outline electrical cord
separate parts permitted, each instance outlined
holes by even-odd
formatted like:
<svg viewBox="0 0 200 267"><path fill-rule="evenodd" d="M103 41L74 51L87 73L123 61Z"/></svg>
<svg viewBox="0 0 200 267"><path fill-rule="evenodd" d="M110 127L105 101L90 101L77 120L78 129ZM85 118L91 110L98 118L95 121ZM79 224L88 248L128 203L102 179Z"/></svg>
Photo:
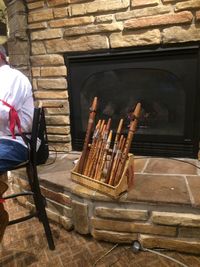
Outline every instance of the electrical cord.
<svg viewBox="0 0 200 267"><path fill-rule="evenodd" d="M148 158L152 159L150 158L159 159L168 159L184 163L191 165L197 168L198 169L200 169L200 167L193 163L185 160L177 159L179 158L165 157L158 157L150 156L152 157L147 157L143 156L145 157L134 157L134 159L150 159Z"/></svg>
<svg viewBox="0 0 200 267"><path fill-rule="evenodd" d="M118 246L119 244L118 243L116 244L109 250L99 258L97 259L93 265L93 267L95 267L100 260L106 256Z"/></svg>
<svg viewBox="0 0 200 267"><path fill-rule="evenodd" d="M145 252L149 252L165 258L174 262L178 264L183 267L189 267L189 266L175 259L174 258L157 251L152 249L144 248L138 240L134 240L136 241L133 241L132 252L137 253L139 253L141 251ZM116 248L119 244L118 243L113 246L113 247L100 257L96 260L92 267L98 266L97 265L100 260L101 260ZM113 266L116 262L118 262L120 258L121 258L123 253L122 253L118 259L112 264L109 266ZM167 250L163 249L161 249L165 251ZM130 246L129 248L131 248Z"/></svg>
<svg viewBox="0 0 200 267"><path fill-rule="evenodd" d="M166 258L180 265L181 266L185 267L189 267L190 266L186 265L183 263L169 256L159 252L151 249L143 248L143 251L150 252Z"/></svg>
<svg viewBox="0 0 200 267"><path fill-rule="evenodd" d="M190 267L181 262L175 259L174 258L159 252L151 249L145 248L144 248L138 240L135 240L133 243L133 251L134 253L138 253L140 251L148 252L153 253L160 256L164 257L172 261L177 263L178 264L183 267Z"/></svg>

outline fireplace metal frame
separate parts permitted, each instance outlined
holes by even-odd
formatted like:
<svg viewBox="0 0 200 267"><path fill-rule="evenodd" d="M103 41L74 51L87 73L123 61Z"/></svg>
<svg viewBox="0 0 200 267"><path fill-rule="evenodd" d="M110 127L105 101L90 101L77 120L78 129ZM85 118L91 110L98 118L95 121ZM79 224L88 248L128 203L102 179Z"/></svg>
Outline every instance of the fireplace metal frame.
<svg viewBox="0 0 200 267"><path fill-rule="evenodd" d="M118 49L102 51L78 52L69 53L65 54L65 61L68 71L68 77L67 75L69 93L70 115L72 142L72 149L81 151L84 138L85 132L79 133L77 137L75 122L76 118L74 115L74 106L78 105L80 104L79 99L74 98L74 89L72 83L72 74L71 69L74 64L86 62L89 60L93 62L98 59L99 60L106 58L113 58L117 55L127 58L131 56L132 57L143 59L157 55L164 55L166 56L172 53L189 53L196 54L197 60L197 68L196 87L195 92L196 96L190 104L192 108L194 107L193 115L190 125L192 129L185 129L183 138L169 137L167 141L165 136L160 138L158 142L158 135L144 136L146 135L140 136L136 134L131 149L135 154L144 155L170 157L184 157L197 158L199 149L200 129L200 106L198 102L200 98L200 44L196 42L195 43L181 44L177 45L177 44L162 46L146 47L126 49ZM192 118L187 118L190 115L186 114L187 121Z"/></svg>

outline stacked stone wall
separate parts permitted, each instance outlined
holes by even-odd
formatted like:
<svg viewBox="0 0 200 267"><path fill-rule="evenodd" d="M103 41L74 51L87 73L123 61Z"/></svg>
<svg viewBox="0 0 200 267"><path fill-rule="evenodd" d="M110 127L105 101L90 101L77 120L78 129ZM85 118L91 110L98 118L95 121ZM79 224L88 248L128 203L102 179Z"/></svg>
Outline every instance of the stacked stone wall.
<svg viewBox="0 0 200 267"><path fill-rule="evenodd" d="M28 72L31 67L33 89L36 100L48 105L47 114L48 136L50 141L58 151L71 151L71 143L68 94L67 71L64 59L64 54L71 52L83 52L118 48L147 46L152 45L158 45L196 41L200 41L200 0L194 0L103 0L27 0L25 1L17 0L8 5L8 13L10 33L9 50L11 58L11 62L20 67L26 68ZM63 104L62 108L53 108L59 104Z"/></svg>
<svg viewBox="0 0 200 267"><path fill-rule="evenodd" d="M100 201L97 196L93 196L90 191L80 186L75 190L72 184L65 192L61 193L64 188L60 189L54 186L53 190L44 184L41 188L43 194L46 198L47 202L47 213L49 218L62 226L67 230L74 230L80 234L85 235L91 234L96 239L114 243L131 244L136 240L140 241L143 247L152 249L155 248L163 248L169 250L175 250L181 252L200 254L200 215L199 210L191 209L184 212L175 207L176 211L170 210L172 207L152 206L145 202L141 207L135 203L127 203L124 199L115 201L102 195L101 198L105 201ZM13 188L15 192L20 192L27 189L27 183L15 175L14 180ZM33 203L30 198L25 197L18 199L20 203L30 209L34 209Z"/></svg>

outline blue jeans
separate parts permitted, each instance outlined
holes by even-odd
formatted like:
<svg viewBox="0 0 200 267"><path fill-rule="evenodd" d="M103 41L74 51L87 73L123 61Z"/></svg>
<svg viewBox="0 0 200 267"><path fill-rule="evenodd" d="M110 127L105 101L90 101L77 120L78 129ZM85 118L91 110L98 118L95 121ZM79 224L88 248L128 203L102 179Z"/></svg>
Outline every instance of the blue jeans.
<svg viewBox="0 0 200 267"><path fill-rule="evenodd" d="M2 173L10 170L17 165L23 162L28 160L28 149L21 144L17 142L11 140L5 139L0 139L0 173Z"/></svg>

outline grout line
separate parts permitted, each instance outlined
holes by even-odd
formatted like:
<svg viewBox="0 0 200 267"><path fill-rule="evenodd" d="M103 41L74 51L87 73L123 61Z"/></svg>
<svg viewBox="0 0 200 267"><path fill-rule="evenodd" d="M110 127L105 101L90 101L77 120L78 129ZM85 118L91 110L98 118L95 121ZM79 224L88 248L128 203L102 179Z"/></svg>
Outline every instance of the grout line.
<svg viewBox="0 0 200 267"><path fill-rule="evenodd" d="M140 174L149 175L156 176L160 175L165 176L180 176L185 177L186 175L190 176L194 176L194 177L199 175L195 174L187 174L179 173L181 174L177 173L154 173L140 172L135 172L135 174Z"/></svg>
<svg viewBox="0 0 200 267"><path fill-rule="evenodd" d="M151 159L147 159L145 164L144 165L144 166L141 172L143 174L145 174L145 172L144 172L150 160Z"/></svg>
<svg viewBox="0 0 200 267"><path fill-rule="evenodd" d="M195 205L195 201L191 190L186 176L184 176L185 181L187 189L189 194L190 200L192 205Z"/></svg>

